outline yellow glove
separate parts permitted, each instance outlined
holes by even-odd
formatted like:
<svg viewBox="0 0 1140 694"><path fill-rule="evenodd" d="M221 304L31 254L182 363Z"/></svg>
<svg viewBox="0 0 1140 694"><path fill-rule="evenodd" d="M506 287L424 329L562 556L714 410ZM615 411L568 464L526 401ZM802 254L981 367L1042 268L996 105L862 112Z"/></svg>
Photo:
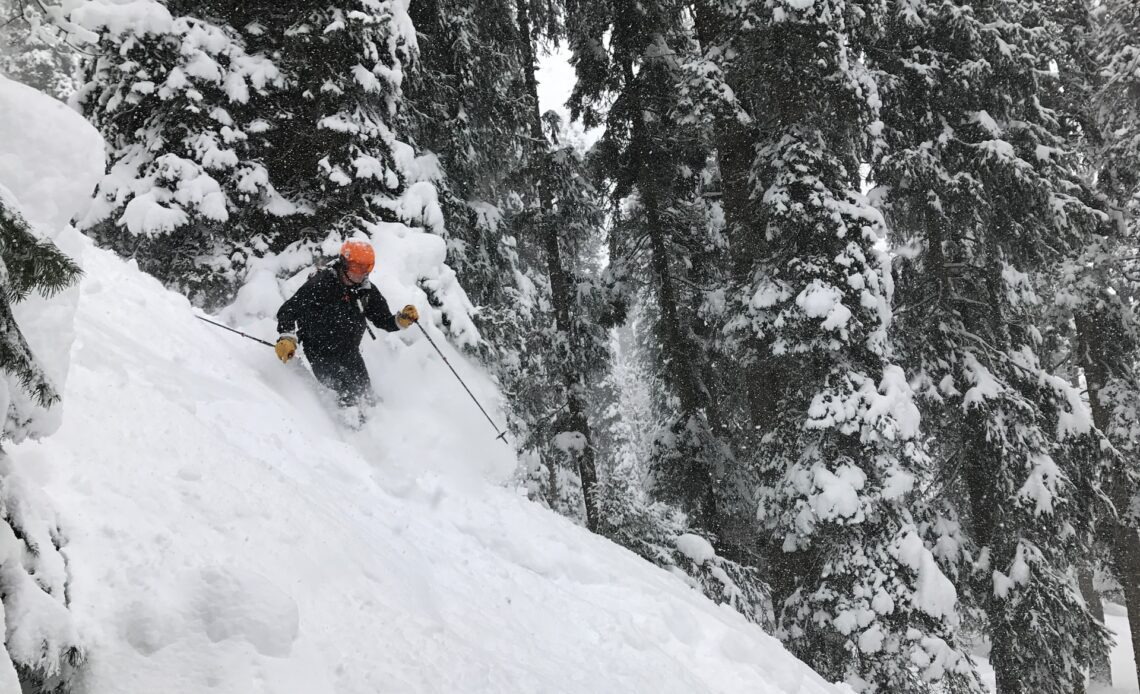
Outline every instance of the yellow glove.
<svg viewBox="0 0 1140 694"><path fill-rule="evenodd" d="M294 338L287 336L281 336L277 342L275 347L276 355L283 363L287 363L295 354L297 345Z"/></svg>
<svg viewBox="0 0 1140 694"><path fill-rule="evenodd" d="M418 321L419 317L418 311L414 305L409 304L404 307L396 316L397 323L401 329L406 329L412 324Z"/></svg>

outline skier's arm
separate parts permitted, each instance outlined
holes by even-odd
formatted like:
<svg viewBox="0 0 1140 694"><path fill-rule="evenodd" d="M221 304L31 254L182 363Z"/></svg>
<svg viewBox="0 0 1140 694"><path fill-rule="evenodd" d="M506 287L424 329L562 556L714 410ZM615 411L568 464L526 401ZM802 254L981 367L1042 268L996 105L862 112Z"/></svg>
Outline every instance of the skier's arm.
<svg viewBox="0 0 1140 694"><path fill-rule="evenodd" d="M387 302L383 296L375 286L370 286L369 295L366 305L365 317L377 327L389 332L397 331L401 329L396 320L395 316L391 311Z"/></svg>
<svg viewBox="0 0 1140 694"><path fill-rule="evenodd" d="M303 315L312 308L315 302L321 273L317 273L313 277L309 278L301 288L281 306L277 314L278 325L277 327L279 335L292 337L296 341L298 322Z"/></svg>

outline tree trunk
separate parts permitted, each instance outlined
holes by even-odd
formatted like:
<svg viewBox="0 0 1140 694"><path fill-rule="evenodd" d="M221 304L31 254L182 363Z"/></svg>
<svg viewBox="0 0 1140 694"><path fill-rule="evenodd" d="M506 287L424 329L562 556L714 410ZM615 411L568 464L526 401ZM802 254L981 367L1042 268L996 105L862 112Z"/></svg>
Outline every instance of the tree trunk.
<svg viewBox="0 0 1140 694"><path fill-rule="evenodd" d="M968 444L965 455L963 477L970 501L972 532L976 538L979 549L989 551L991 562L995 561L993 544L995 525L994 519L996 508L988 473L990 459L988 448ZM989 636L991 644L989 660L994 672L996 694L1021 694L1020 679L1011 661L1013 649L1009 646L1018 636L1010 631L1003 620L989 616ZM993 597L986 611L990 612L993 606ZM972 413L966 419L982 416ZM971 433L978 431L967 424ZM990 581L987 574L981 580ZM973 436L974 442L979 440Z"/></svg>
<svg viewBox="0 0 1140 694"><path fill-rule="evenodd" d="M1104 622L1104 608L1102 599L1094 584L1094 568L1091 561L1081 566L1078 576L1078 582L1082 597L1089 606L1092 613L1099 621ZM1091 666L1089 675L1092 682L1100 685L1111 686L1111 665L1108 651L1104 651L1097 656Z"/></svg>
<svg viewBox="0 0 1140 694"><path fill-rule="evenodd" d="M986 442L984 418L987 414L975 408L967 412L964 423L962 477L969 501L971 533L974 537L980 551L989 551L991 564L999 559L995 555L994 540L999 530L997 526L998 502L992 480L993 459L997 454ZM1010 664L1011 649L1009 645L1016 635L1009 633L1002 619L994 619L991 614L989 634L991 645L989 659L994 671L997 694L1017 694L1021 692L1017 674Z"/></svg>
<svg viewBox="0 0 1140 694"><path fill-rule="evenodd" d="M963 460L962 475L969 500L971 530L980 551L988 551L991 569L1005 571L1009 568L1003 564L1011 559L995 545L1001 542L1008 531L1003 525L1000 505L1007 502L995 482L995 465L1000 465L1003 453L1000 447L987 441L987 412L976 406L967 410L963 432ZM1004 601L995 599L991 590L986 609L991 643L990 662L994 670L996 694L1023 694L1019 673L1013 659L1017 634L1012 632L1003 614L1010 609ZM998 311L986 309L963 313L966 329L975 334L1003 335L1004 330ZM931 262L941 287L950 287L951 283L943 268L945 261L942 245L942 229L932 225L927 227L931 235ZM987 266L984 276L983 296L999 297L1000 271L992 264Z"/></svg>
<svg viewBox="0 0 1140 694"><path fill-rule="evenodd" d="M717 114L713 120L713 133L716 149L716 158L723 190L721 201L731 253L733 275L741 279L750 272L757 258L762 257L764 238L758 230L763 228L750 212L752 183L750 179L756 141L755 131L734 117ZM761 430L773 418L778 399L779 380L774 369L762 363L754 366L745 382L748 409L753 430ZM723 40L724 22L711 0L699 0L695 5L695 24L698 40L705 54ZM739 85L735 75L728 71L724 73L725 82L737 94L747 93ZM752 340L749 349L761 358L766 351L764 345Z"/></svg>
<svg viewBox="0 0 1140 694"><path fill-rule="evenodd" d="M1122 586L1127 613L1134 661L1134 665L1140 677L1140 651L1140 537L1135 529L1125 524L1115 524L1112 530L1113 534L1112 552L1115 572Z"/></svg>
<svg viewBox="0 0 1140 694"><path fill-rule="evenodd" d="M662 230L658 200L643 189L641 202L645 205L650 238L651 264L659 282L657 295L664 331L664 351L668 369L676 375L676 388L682 416L701 418L701 388L693 368L696 361L681 328L676 289L670 273L668 251ZM690 464L700 466L692 476L702 488L693 492L694 499L699 499L699 525L719 538L721 533L715 475L701 457Z"/></svg>
<svg viewBox="0 0 1140 694"><path fill-rule="evenodd" d="M1140 679L1140 536L1127 520L1134 491L1122 471L1114 470L1108 485L1108 495L1116 510L1117 518L1107 518L1102 522L1111 524L1105 535L1109 536L1114 570L1123 590L1132 642L1134 666ZM1083 314L1076 317L1077 339L1081 366L1085 373L1091 410L1095 426L1106 435L1111 425L1111 415L1099 397L1110 377L1109 356L1120 342L1114 338L1112 326L1092 315Z"/></svg>
<svg viewBox="0 0 1140 694"><path fill-rule="evenodd" d="M530 126L538 156L544 161L537 183L540 205L539 224L546 261L558 331L565 343L567 357L577 344L573 319L573 304L569 274L563 264L557 231L548 221L554 207L547 179L549 173L545 163L547 152L541 148L545 140L542 130L535 72L537 68L527 0L517 0L519 28L527 68L526 77L528 92L534 103ZM596 533L599 524L596 494L597 477L595 455L587 413L584 377L564 362L563 378L569 413L566 426L570 431L579 433L584 439L584 447L572 453L582 485L588 529Z"/></svg>
<svg viewBox="0 0 1140 694"><path fill-rule="evenodd" d="M700 420L703 427L707 425L701 381L697 374L698 356L683 331L683 323L689 318L681 316L677 287L671 272L670 253L661 201L658 197L657 164L662 158L643 117L641 89L645 86L634 77L632 62L627 59L623 66L626 88L631 94L631 113L635 114L632 125L630 146L631 156L635 158L637 188L646 217L646 230L650 244L650 267L657 280L656 300L659 308L662 333L662 350L666 372L672 374L672 386L678 399L681 417ZM697 507L696 524L719 538L720 528L716 477L706 458L698 456L689 463L693 466L688 477L700 488L690 489L690 497Z"/></svg>

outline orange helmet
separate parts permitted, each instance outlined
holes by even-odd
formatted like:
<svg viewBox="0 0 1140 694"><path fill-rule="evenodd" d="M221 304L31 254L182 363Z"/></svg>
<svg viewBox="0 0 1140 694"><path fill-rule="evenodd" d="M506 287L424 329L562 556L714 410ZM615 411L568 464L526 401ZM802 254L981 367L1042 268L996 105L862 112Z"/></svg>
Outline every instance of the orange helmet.
<svg viewBox="0 0 1140 694"><path fill-rule="evenodd" d="M365 276L373 270L375 263L375 252L371 245L363 240L347 240L342 246L340 254L346 273L352 275Z"/></svg>

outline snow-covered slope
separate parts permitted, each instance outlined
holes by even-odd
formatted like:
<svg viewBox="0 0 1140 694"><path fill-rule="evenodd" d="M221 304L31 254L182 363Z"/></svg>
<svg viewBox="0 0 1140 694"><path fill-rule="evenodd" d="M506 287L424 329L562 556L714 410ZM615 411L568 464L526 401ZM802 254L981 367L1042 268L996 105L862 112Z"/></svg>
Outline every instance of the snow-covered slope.
<svg viewBox="0 0 1140 694"><path fill-rule="evenodd" d="M500 486L514 462L423 337L411 331L364 346L384 403L366 430L346 435L329 415L302 365L282 366L270 348L199 322L187 302L117 258L87 245L62 428L48 440L20 445L13 455L44 484L64 520L72 579L71 604L91 650L86 692L376 693L387 692L747 692L754 694L827 692L831 688L768 636L727 608L714 606L675 578ZM490 387L453 353L450 357L486 398Z"/></svg>
<svg viewBox="0 0 1140 694"><path fill-rule="evenodd" d="M0 199L81 262L86 274L80 286L54 298L31 297L15 310L31 346L64 394L64 407L37 414L25 432L36 438L9 446L13 471L3 482L46 491L49 504L28 490L21 515L42 515L44 529L60 520L70 580L67 596L88 659L79 694L215 692L293 694L403 692L733 692L805 694L834 691L769 637L730 609L713 605L678 579L514 494L503 485L516 463L422 335L414 330L365 343L365 357L383 401L363 431L345 432L300 360L282 366L269 348L200 322L187 302L129 264L95 247L67 224L82 210L103 170L103 143L95 131L64 104L0 77ZM440 238L397 225L377 225L375 242L382 257L377 283L396 305L423 298L416 280L427 276L452 306L452 331L463 337L462 295L445 265ZM273 338L271 314L281 299L277 278L296 257L269 260L228 313L251 332ZM14 606L5 617L9 651L14 627L23 629L20 655L34 662L39 633L72 642L71 628L52 628ZM495 387L449 346L428 315L424 322L484 403L497 403ZM14 672L0 678L0 694L12 694ZM63 585L63 573L56 569L49 583Z"/></svg>
<svg viewBox="0 0 1140 694"><path fill-rule="evenodd" d="M772 639L729 609L713 605L676 578L518 496L503 485L516 463L424 338L416 329L365 343L365 356L383 401L364 431L342 430L300 359L284 367L269 348L200 322L187 301L117 257L97 249L68 225L103 170L102 141L78 115L42 94L0 78L0 191L44 234L78 257L87 273L79 288L49 300L32 298L18 306L20 325L64 392L64 403L35 434L55 434L7 447L21 484L44 489L50 502L22 513L59 513L70 577L68 596L88 658L80 694L476 692L728 692L807 694L834 691ZM435 236L382 228L379 286L395 301L416 300L415 278L431 272L448 281ZM230 314L244 322L280 301L273 271L243 296ZM429 329L483 402L497 404L496 389L429 324ZM262 317L241 327L272 339L272 320Z"/></svg>

